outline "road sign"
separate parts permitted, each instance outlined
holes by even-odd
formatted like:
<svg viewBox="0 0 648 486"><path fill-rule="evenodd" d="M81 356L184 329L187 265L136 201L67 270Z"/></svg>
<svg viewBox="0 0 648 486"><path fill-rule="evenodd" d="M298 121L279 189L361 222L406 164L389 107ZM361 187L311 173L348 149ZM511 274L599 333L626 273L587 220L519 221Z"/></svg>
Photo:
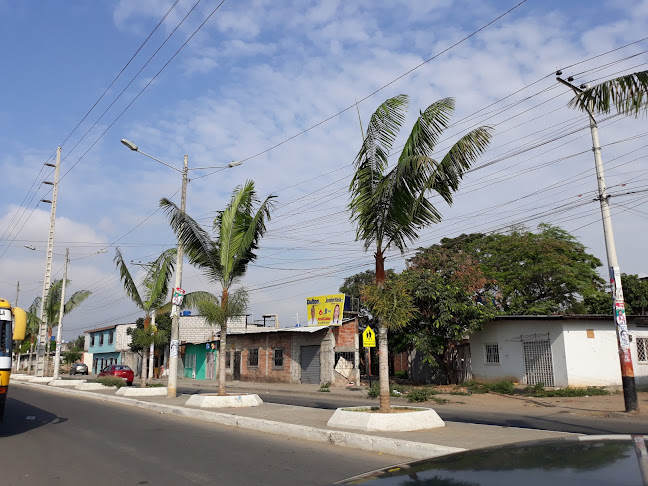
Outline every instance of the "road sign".
<svg viewBox="0 0 648 486"><path fill-rule="evenodd" d="M363 337L363 346L366 347L375 347L376 345L376 338L375 333L368 325L362 335Z"/></svg>

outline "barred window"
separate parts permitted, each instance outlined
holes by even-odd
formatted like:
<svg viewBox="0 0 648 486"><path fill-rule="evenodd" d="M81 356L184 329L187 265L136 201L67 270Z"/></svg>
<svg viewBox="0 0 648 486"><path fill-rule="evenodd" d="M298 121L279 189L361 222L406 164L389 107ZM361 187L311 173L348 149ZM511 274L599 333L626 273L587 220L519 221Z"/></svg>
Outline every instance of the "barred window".
<svg viewBox="0 0 648 486"><path fill-rule="evenodd" d="M251 348L250 350L249 348L248 359L248 366L253 367L258 367L259 363L259 359L258 361L259 356L258 352L259 352L258 348Z"/></svg>
<svg viewBox="0 0 648 486"><path fill-rule="evenodd" d="M637 352L637 361L645 363L648 362L648 338L636 338Z"/></svg>
<svg viewBox="0 0 648 486"><path fill-rule="evenodd" d="M282 348L275 348L274 351L274 368L279 368L283 369L284 365L284 349Z"/></svg>
<svg viewBox="0 0 648 486"><path fill-rule="evenodd" d="M340 358L343 359L342 363L344 363L344 367L350 369L354 368L355 364L355 352L348 352L335 352L334 357L335 367L340 364Z"/></svg>
<svg viewBox="0 0 648 486"><path fill-rule="evenodd" d="M230 357L230 351L226 351L225 356L225 367L226 369L230 369L231 368Z"/></svg>
<svg viewBox="0 0 648 486"><path fill-rule="evenodd" d="M485 364L500 364L499 348L498 344L485 344L484 347Z"/></svg>
<svg viewBox="0 0 648 486"><path fill-rule="evenodd" d="M108 332L108 344L113 344L114 334L114 330L113 332L112 330Z"/></svg>

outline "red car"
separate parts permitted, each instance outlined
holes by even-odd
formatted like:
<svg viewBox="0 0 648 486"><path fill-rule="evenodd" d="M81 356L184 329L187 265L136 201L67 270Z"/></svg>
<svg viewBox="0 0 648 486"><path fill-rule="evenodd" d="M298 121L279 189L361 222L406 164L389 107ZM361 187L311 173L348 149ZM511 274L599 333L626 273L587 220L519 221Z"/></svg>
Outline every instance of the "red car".
<svg viewBox="0 0 648 486"><path fill-rule="evenodd" d="M127 385L131 386L133 382L134 378L134 372L129 366L125 365L114 364L107 366L99 373L98 377L107 376L114 376L122 378L126 381Z"/></svg>

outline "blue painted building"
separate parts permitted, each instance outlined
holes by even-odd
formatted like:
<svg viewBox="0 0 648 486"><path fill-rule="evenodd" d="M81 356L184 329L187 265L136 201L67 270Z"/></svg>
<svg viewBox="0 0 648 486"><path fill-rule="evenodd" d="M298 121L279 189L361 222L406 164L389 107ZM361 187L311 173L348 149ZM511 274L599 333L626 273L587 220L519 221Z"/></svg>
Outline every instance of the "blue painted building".
<svg viewBox="0 0 648 486"><path fill-rule="evenodd" d="M91 359L91 362L86 362L93 373L98 373L105 367L112 364L126 364L135 370L137 369L137 363L133 363L133 353L129 349L130 337L125 330L130 327L135 327L135 324L119 324L85 331L86 337L86 356Z"/></svg>

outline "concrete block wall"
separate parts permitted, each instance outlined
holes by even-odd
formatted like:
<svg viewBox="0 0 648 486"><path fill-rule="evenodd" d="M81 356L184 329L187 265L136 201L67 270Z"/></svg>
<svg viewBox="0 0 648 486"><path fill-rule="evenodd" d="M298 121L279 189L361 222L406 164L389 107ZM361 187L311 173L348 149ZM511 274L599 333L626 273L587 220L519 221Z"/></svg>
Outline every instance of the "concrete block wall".
<svg viewBox="0 0 648 486"><path fill-rule="evenodd" d="M130 324L121 324L116 326L115 341L116 351L131 351L129 346L132 340L132 336L128 334L127 330L130 328L135 328L136 326L135 322Z"/></svg>
<svg viewBox="0 0 648 486"><path fill-rule="evenodd" d="M227 336L227 349L230 353L231 366L226 370L229 377L233 376L233 351L241 351L241 380L276 382L290 382L291 358L291 337L289 333L256 333L258 334L236 335ZM284 360L283 367L279 368L274 366L274 352L275 348L284 348ZM253 367L249 365L249 350L253 348L258 348L258 366Z"/></svg>

